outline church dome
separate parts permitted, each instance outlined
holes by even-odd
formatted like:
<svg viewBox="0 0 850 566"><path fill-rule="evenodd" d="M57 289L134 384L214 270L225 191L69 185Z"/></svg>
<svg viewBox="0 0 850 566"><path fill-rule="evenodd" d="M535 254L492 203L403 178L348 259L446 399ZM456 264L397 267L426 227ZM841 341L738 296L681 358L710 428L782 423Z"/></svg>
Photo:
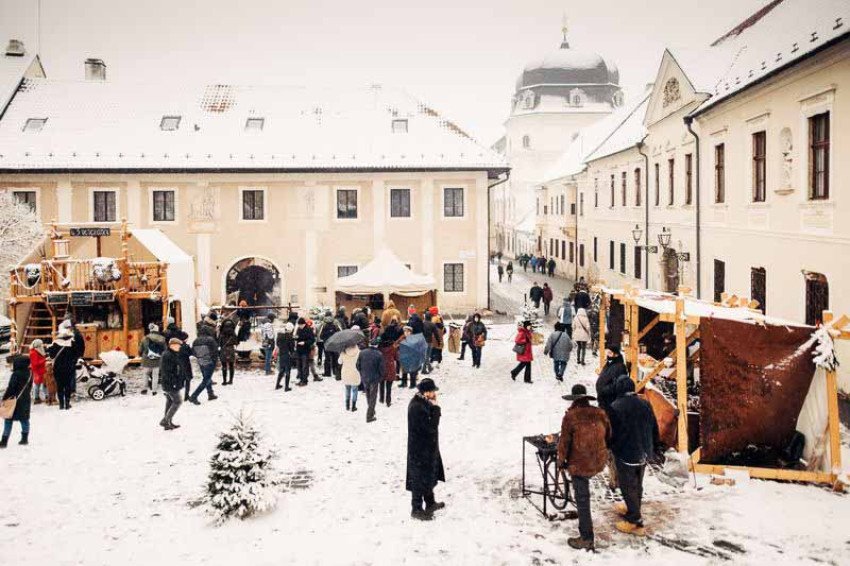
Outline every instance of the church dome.
<svg viewBox="0 0 850 566"><path fill-rule="evenodd" d="M593 84L598 85L619 84L619 73L616 65L596 53L571 48L565 39L559 49L548 54L541 59L527 65L517 81L517 90L536 85L580 85Z"/></svg>

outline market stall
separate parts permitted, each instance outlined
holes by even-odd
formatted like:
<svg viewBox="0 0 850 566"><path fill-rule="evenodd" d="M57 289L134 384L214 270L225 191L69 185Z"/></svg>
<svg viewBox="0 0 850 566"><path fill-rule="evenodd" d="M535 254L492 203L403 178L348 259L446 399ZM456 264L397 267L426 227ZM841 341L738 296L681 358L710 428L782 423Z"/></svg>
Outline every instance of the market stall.
<svg viewBox="0 0 850 566"><path fill-rule="evenodd" d="M838 403L833 340L850 338L845 328L850 322L846 316L836 318L828 311L823 314L824 325L818 328L763 315L752 300L724 296L721 303L711 303L688 296L685 287L675 294L629 288L615 289L601 287L600 330L600 364L604 359L605 343L620 343L638 392L651 401L664 442L690 455L690 466L694 471L721 474L728 469L746 470L751 477L823 483L840 487L841 464L838 419Z"/></svg>

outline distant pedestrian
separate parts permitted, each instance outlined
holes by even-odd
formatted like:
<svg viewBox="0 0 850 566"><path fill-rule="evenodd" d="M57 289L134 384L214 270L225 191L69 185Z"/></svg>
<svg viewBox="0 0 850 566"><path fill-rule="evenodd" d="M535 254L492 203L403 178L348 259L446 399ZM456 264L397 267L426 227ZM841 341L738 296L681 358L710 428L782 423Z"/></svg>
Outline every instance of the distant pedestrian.
<svg viewBox="0 0 850 566"><path fill-rule="evenodd" d="M431 339L431 353L430 360L432 364L437 364L437 368L443 362L443 355L445 328L441 315L439 313L438 307L432 306L429 311L434 328Z"/></svg>
<svg viewBox="0 0 850 566"><path fill-rule="evenodd" d="M33 382L30 367L30 357L22 355L17 355L12 358L12 372L2 398L3 401L15 399L15 405L11 415L5 415L2 436L0 440L0 449L6 448L11 434L14 420L21 423L21 434L20 445L27 445L30 430L31 396Z"/></svg>
<svg viewBox="0 0 850 566"><path fill-rule="evenodd" d="M275 346L275 341L276 333L274 327L275 314L269 313L266 317L260 328L261 347L264 359L264 367L266 375L272 375L273 359L273 354Z"/></svg>
<svg viewBox="0 0 850 566"><path fill-rule="evenodd" d="M408 387L408 381L409 383L409 388L412 389L416 388L418 375L421 370L422 364L414 367L404 367L400 359L398 364L402 365L402 375L399 387L402 388ZM409 326L403 326L404 338L403 342L412 336L413 336L413 329Z"/></svg>
<svg viewBox="0 0 850 566"><path fill-rule="evenodd" d="M140 393L147 394L150 390L152 395L156 395L159 384L159 375L161 359L167 348L167 340L159 331L159 327L154 323L148 324L148 333L142 341L139 350L139 355L141 359L141 364L145 372L145 386Z"/></svg>
<svg viewBox="0 0 850 566"><path fill-rule="evenodd" d="M502 282L504 273L504 269L502 265L500 263L497 267L497 271L498 279L500 283Z"/></svg>
<svg viewBox="0 0 850 566"><path fill-rule="evenodd" d="M510 373L512 378L515 382L517 375L524 370L524 383L532 383L531 374L531 363L533 360L533 349L532 326L531 321L525 321L519 326L515 342L514 350L518 364Z"/></svg>
<svg viewBox="0 0 850 566"><path fill-rule="evenodd" d="M470 343L470 338L471 336L469 332L473 318L473 314L469 314L461 330L461 350L459 355L458 360L465 360L465 351Z"/></svg>
<svg viewBox="0 0 850 566"><path fill-rule="evenodd" d="M298 381L296 385L301 386L306 386L308 382L310 370L310 361L309 356L315 342L315 338L312 329L307 325L307 321L303 317L298 319L295 340L297 363L297 371Z"/></svg>
<svg viewBox="0 0 850 566"><path fill-rule="evenodd" d="M193 378L193 372L190 358L192 354L190 346L187 342L188 338L188 334L181 329L176 323L175 318L169 317L167 327L164 335L167 342L172 338L176 338L181 341L180 360L183 365L184 385L184 401L189 400L191 379ZM215 319L211 317L216 313L213 313L203 318L202 324L209 324L214 333L215 325Z"/></svg>
<svg viewBox="0 0 850 566"><path fill-rule="evenodd" d="M48 356L53 362L53 370L56 383L60 410L67 410L71 408L70 399L76 385L76 363L82 356L85 350L85 342L83 337L70 320L65 320L60 325L56 337L47 351Z"/></svg>
<svg viewBox="0 0 850 566"><path fill-rule="evenodd" d="M607 461L607 447L612 435L611 425L605 412L588 403L595 398L589 395L584 385L577 384L572 387L571 394L563 396L564 400L573 401L563 418L558 445L557 458L560 467L567 467L573 488L575 503L578 514L579 537L568 538L569 546L576 549L594 550L594 538L590 500L590 479L604 469Z"/></svg>
<svg viewBox="0 0 850 566"><path fill-rule="evenodd" d="M539 286L537 281L535 281L529 292L529 298L532 302L534 304L534 308L540 308L540 303L543 298L543 288Z"/></svg>
<svg viewBox="0 0 850 566"><path fill-rule="evenodd" d="M358 394L358 389L361 383L361 376L356 366L359 353L359 348L356 346L350 346L343 351L339 357L341 379L343 383L345 392L345 407L347 411L357 411L356 405Z"/></svg>
<svg viewBox="0 0 850 566"><path fill-rule="evenodd" d="M600 372L596 382L596 390L599 407L608 412L612 403L616 398L616 382L621 375L629 375L621 353L619 344L608 343L605 350L606 358L605 364Z"/></svg>
<svg viewBox="0 0 850 566"><path fill-rule="evenodd" d="M548 261L547 266L549 278L554 276L554 274L556 266L556 261L552 258L551 257Z"/></svg>
<svg viewBox="0 0 850 566"><path fill-rule="evenodd" d="M219 350L223 379L223 386L232 384L235 375L236 347L239 342L236 330L236 323L231 319L225 319L221 324L218 337Z"/></svg>
<svg viewBox="0 0 850 566"><path fill-rule="evenodd" d="M508 261L508 263L505 269L507 276L508 280L508 284L512 282L512 277L514 270L513 263L512 261Z"/></svg>
<svg viewBox="0 0 850 566"><path fill-rule="evenodd" d="M573 300L573 305L576 311L581 308L586 310L590 308L591 304L591 298L585 286L580 286L577 283Z"/></svg>
<svg viewBox="0 0 850 566"><path fill-rule="evenodd" d="M635 394L635 385L631 378L626 377L618 380L616 384L617 398L611 405L609 413L613 430L612 449L615 458L619 485L625 502L615 509L625 520L616 523L616 528L622 532L639 536L645 536L644 524L641 513L644 473L647 462L652 459L660 446L659 430L655 416L649 403Z"/></svg>
<svg viewBox="0 0 850 566"><path fill-rule="evenodd" d="M548 317L550 310L550 306L552 301L554 297L551 287L549 287L548 283L544 283L543 288L543 294L542 298L544 305L544 315Z"/></svg>
<svg viewBox="0 0 850 566"><path fill-rule="evenodd" d="M408 432L406 488L412 495L411 499L412 503L411 517L418 520L432 520L434 512L445 507L445 503L435 501L433 490L440 481L445 482L445 474L439 446L439 425L441 417L441 409L437 401L438 388L431 378L424 378L417 387L417 392L410 401L408 409Z"/></svg>
<svg viewBox="0 0 850 566"><path fill-rule="evenodd" d="M469 328L469 343L472 354L472 364L474 368L481 368L481 361L482 351L487 339L487 329L483 322L479 313L475 313L471 324Z"/></svg>
<svg viewBox="0 0 850 566"><path fill-rule="evenodd" d="M417 309L411 304L408 308L408 319L407 324L411 329L413 334L423 334L424 328L422 317L417 313Z"/></svg>
<svg viewBox="0 0 850 566"><path fill-rule="evenodd" d="M587 344L591 341L591 325L585 308L579 308L576 315L573 320L572 327L573 331L572 336L576 343L577 347L577 363L581 365L585 365Z"/></svg>
<svg viewBox="0 0 850 566"><path fill-rule="evenodd" d="M324 350L324 343L328 341L333 335L342 329L331 315L330 311L326 311L322 324L319 337L320 341L319 352L321 358L324 352L323 371L323 377L334 377L338 380L342 379L339 373L339 353Z"/></svg>
<svg viewBox="0 0 850 566"><path fill-rule="evenodd" d="M434 335L436 332L436 327L432 319L433 318L430 312L426 310L424 314L423 329L422 333L427 345L422 373L424 375L431 373L432 369L431 358L432 360L433 340Z"/></svg>
<svg viewBox="0 0 850 566"><path fill-rule="evenodd" d="M521 264L525 273L527 273L529 265L529 261L528 258L524 258L522 262L521 260Z"/></svg>
<svg viewBox="0 0 850 566"><path fill-rule="evenodd" d="M367 404L366 423L376 421L375 409L379 387L384 378L384 357L378 349L378 340L375 340L366 348L360 351L356 363L356 368L360 374L361 380L367 399Z"/></svg>
<svg viewBox="0 0 850 566"><path fill-rule="evenodd" d="M284 379L285 392L291 390L290 385L291 372L296 359L295 348L295 339L294 334L295 326L290 322L286 322L283 327L282 331L278 332L276 338L276 348L275 352L278 362L278 373L275 388L277 390L281 388L281 380Z"/></svg>
<svg viewBox="0 0 850 566"><path fill-rule="evenodd" d="M572 337L574 312L573 314L573 308L568 297L564 297L563 300L562 305L557 314L559 320L564 326L567 333Z"/></svg>
<svg viewBox="0 0 850 566"><path fill-rule="evenodd" d="M384 330L379 339L379 348L384 360L384 378L379 387L379 403L386 403L387 408L391 406L391 401L392 387L397 377L397 369L398 343L403 339L404 335L402 328L399 325L397 318L393 318Z"/></svg>
<svg viewBox="0 0 850 566"><path fill-rule="evenodd" d="M199 328L198 336L194 341L192 345L192 353L198 363L202 378L201 382L189 398L190 402L196 405L200 404L198 397L206 389L208 400L212 401L218 398L214 393L212 383L217 361L219 356L218 351L218 344L213 335L213 331L206 326ZM271 361L273 350L268 352L268 359Z"/></svg>
<svg viewBox="0 0 850 566"><path fill-rule="evenodd" d="M33 378L33 404L40 404L42 401L42 392L44 393L43 400L47 401L49 396L45 379L46 371L46 351L42 339L36 339L31 343L29 352L30 364L30 368Z"/></svg>
<svg viewBox="0 0 850 566"><path fill-rule="evenodd" d="M309 372L312 376L314 382L320 382L324 380L318 374L316 363L316 359L318 354L317 340L314 322L309 318L305 320L307 326L312 333L313 338L312 341L312 346L308 353L308 364Z"/></svg>
<svg viewBox="0 0 850 566"><path fill-rule="evenodd" d="M180 352L183 342L178 338L171 338L168 343L168 348L163 355L160 370L160 376L163 393L166 399L164 416L159 424L166 430L173 430L181 426L174 423L173 418L183 401L181 393L185 385L185 371Z"/></svg>
<svg viewBox="0 0 850 566"><path fill-rule="evenodd" d="M555 375L557 380L563 381L564 375L572 350L572 341L565 331L563 326L560 322L556 322L554 326L554 332L550 335L544 348L544 355L549 355L553 361Z"/></svg>

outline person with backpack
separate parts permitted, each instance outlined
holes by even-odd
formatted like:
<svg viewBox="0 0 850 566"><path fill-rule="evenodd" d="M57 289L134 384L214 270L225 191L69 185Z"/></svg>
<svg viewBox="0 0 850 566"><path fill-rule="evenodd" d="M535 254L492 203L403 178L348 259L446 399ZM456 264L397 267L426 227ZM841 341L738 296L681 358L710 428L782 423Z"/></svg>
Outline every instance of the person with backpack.
<svg viewBox="0 0 850 566"><path fill-rule="evenodd" d="M218 344L211 331L207 326L199 328L198 336L194 341L192 345L192 353L196 357L202 377L202 381L191 395L189 401L196 405L200 404L198 397L202 391L206 389L209 402L218 398L214 393L212 385L212 380L218 357ZM273 356L269 352L269 360Z"/></svg>
<svg viewBox="0 0 850 566"><path fill-rule="evenodd" d="M563 325L565 330L570 336L572 339L574 313L572 304L568 297L563 297L562 305L557 314L559 322Z"/></svg>
<svg viewBox="0 0 850 566"><path fill-rule="evenodd" d="M534 308L540 308L540 303L543 298L543 288L538 285L538 282L535 281L529 292L529 298L532 302L534 304Z"/></svg>
<svg viewBox="0 0 850 566"><path fill-rule="evenodd" d="M167 347L167 343L166 339L159 331L159 327L154 322L148 325L148 333L142 341L140 347L139 354L141 358L141 364L145 371L146 385L140 393L147 394L150 390L152 395L156 395L159 384L159 378L161 359Z"/></svg>
<svg viewBox="0 0 850 566"><path fill-rule="evenodd" d="M558 381L563 381L565 372L572 350L572 341L565 331L563 323L556 322L554 326L554 332L550 335L544 348L544 355L549 355L553 360L555 376Z"/></svg>
<svg viewBox="0 0 850 566"><path fill-rule="evenodd" d="M497 267L497 273L499 282L501 283L503 279L504 273L504 269L503 267L500 263Z"/></svg>

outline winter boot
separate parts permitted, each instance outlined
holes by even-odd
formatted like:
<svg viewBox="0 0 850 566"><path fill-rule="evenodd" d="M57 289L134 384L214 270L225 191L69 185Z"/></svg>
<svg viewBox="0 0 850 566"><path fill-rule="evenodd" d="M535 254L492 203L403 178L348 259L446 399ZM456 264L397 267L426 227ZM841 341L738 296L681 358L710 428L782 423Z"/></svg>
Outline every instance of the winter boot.
<svg viewBox="0 0 850 566"><path fill-rule="evenodd" d="M570 547L579 550L585 550L594 551L594 544L592 540L587 540L580 537L571 537L573 538L568 538L567 542Z"/></svg>
<svg viewBox="0 0 850 566"><path fill-rule="evenodd" d="M197 398L193 397L189 397L188 400L190 402L195 405L199 405L201 404Z"/></svg>
<svg viewBox="0 0 850 566"><path fill-rule="evenodd" d="M624 533L642 537L646 535L645 529L642 524L636 524L625 520L616 522L615 526L617 530Z"/></svg>
<svg viewBox="0 0 850 566"><path fill-rule="evenodd" d="M19 440L19 445L28 445L28 439L29 433L27 432L22 432L20 442Z"/></svg>
<svg viewBox="0 0 850 566"><path fill-rule="evenodd" d="M443 502L437 502L435 501L429 504L426 504L425 508L425 512L431 514L438 510L445 508L446 504Z"/></svg>
<svg viewBox="0 0 850 566"><path fill-rule="evenodd" d="M345 407L347 411L350 411L350 399L346 399L345 402Z"/></svg>
<svg viewBox="0 0 850 566"><path fill-rule="evenodd" d="M413 509L411 513L411 518L422 521L428 521L433 520L433 515L422 509Z"/></svg>
<svg viewBox="0 0 850 566"><path fill-rule="evenodd" d="M627 514L628 510L626 504L622 502L619 502L614 505L614 512L618 515L622 517L623 517Z"/></svg>
<svg viewBox="0 0 850 566"><path fill-rule="evenodd" d="M34 399L33 403L34 405L38 405L42 403L42 400L38 397Z"/></svg>
<svg viewBox="0 0 850 566"><path fill-rule="evenodd" d="M351 411L353 412L357 411L356 402L356 401L352 403L351 407Z"/></svg>
<svg viewBox="0 0 850 566"><path fill-rule="evenodd" d="M8 443L9 436L7 435L3 435L0 439L0 449L3 449L7 447Z"/></svg>
<svg viewBox="0 0 850 566"><path fill-rule="evenodd" d="M213 394L208 396L208 400L211 401L218 399L218 396L217 396Z"/></svg>

